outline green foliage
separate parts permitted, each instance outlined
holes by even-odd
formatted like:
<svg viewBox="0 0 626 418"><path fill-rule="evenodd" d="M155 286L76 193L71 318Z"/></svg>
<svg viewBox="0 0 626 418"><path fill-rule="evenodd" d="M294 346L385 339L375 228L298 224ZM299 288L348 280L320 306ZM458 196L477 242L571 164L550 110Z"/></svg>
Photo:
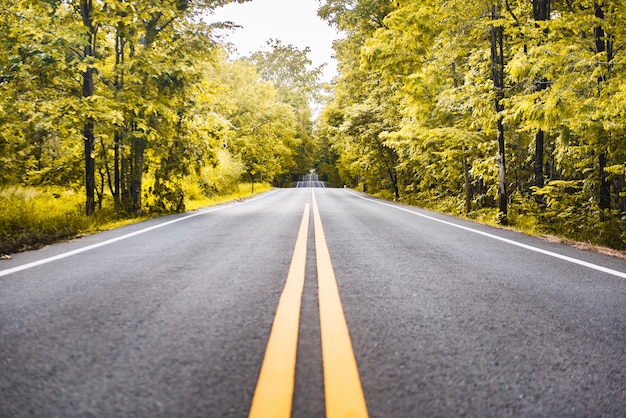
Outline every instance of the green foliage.
<svg viewBox="0 0 626 418"><path fill-rule="evenodd" d="M318 150L313 135L312 111L310 107L321 100L322 85L319 80L322 74L323 66L312 68L312 62L308 57L311 48L300 50L292 45L284 45L280 40L271 40L266 43L269 50L254 53L244 61L256 67L262 79L273 84L276 94L276 100L290 106L295 117L295 140L291 146L295 146L294 165L288 173L284 172L279 176L280 180L274 183L282 185L297 180L314 166Z"/></svg>
<svg viewBox="0 0 626 418"><path fill-rule="evenodd" d="M260 181L278 182L282 175L290 173L295 167L295 153L302 140L297 134L298 127L296 114L291 106L277 99L276 90L273 84L259 79L259 75L255 67L242 61L237 61L232 63L223 63L217 70L217 77L221 86L214 108L215 112L224 116L229 124L223 139L223 147L243 162L247 173L254 171L258 174Z"/></svg>
<svg viewBox="0 0 626 418"><path fill-rule="evenodd" d="M285 45L279 40L269 40L267 43L268 51L260 51L252 54L245 61L257 68L263 80L272 82L277 92L277 97L281 102L289 104L298 111L306 111L312 101L318 99L321 86L319 80L322 74L323 66L312 68L312 62L308 57L311 48L300 50L292 45Z"/></svg>
<svg viewBox="0 0 626 418"><path fill-rule="evenodd" d="M84 200L82 191L72 191L59 186L41 188L18 186L8 186L0 189L0 255L9 254L17 251L33 249L52 243L146 219L146 216L129 218L116 211L112 199L107 199L95 216L87 216L83 209ZM213 194L208 194L195 179L187 178L182 181L182 188L185 194L185 205L188 211L232 200L247 198L253 195L250 184L240 183L236 167L230 170L215 168L216 172L210 177L212 181L219 179L218 183L214 184ZM257 183L254 187L254 194L265 192L272 187L266 183ZM161 212L155 211L151 216L157 215Z"/></svg>
<svg viewBox="0 0 626 418"><path fill-rule="evenodd" d="M623 44L626 38L626 9L620 1L518 1L471 3L461 1L409 0L375 2L368 0L326 0L318 13L347 35L334 45L341 72L334 85L334 96L322 114L318 130L344 182L388 195L395 179L402 200L427 207L494 222L504 218L502 208L509 209L508 221L538 233L558 234L619 248L625 247L623 221L626 217L626 162L624 105L626 78Z"/></svg>
<svg viewBox="0 0 626 418"><path fill-rule="evenodd" d="M391 2L356 2L328 1L320 10L320 14L336 24L338 28L346 32L347 37L334 43L342 75L336 81L334 87L334 96L322 114L317 134L323 136L322 141L330 144L333 150L329 155L337 163L337 170L319 171L322 176L333 177L338 174L342 183L356 186L360 184L363 188L375 193L387 191L398 199L402 190L403 177L398 168L398 160L397 151L388 144L387 135L398 129L397 101L393 92L400 86L393 83L381 83L380 68L361 65L366 53L365 42L372 33L382 26L384 17L392 8Z"/></svg>
<svg viewBox="0 0 626 418"><path fill-rule="evenodd" d="M190 183L200 188L202 195L212 197L222 195L228 195L237 191L240 181L245 172L245 168L244 163L231 155L226 150L222 150L218 152L218 157L219 164L215 166L207 166L202 169L200 182L195 181Z"/></svg>
<svg viewBox="0 0 626 418"><path fill-rule="evenodd" d="M135 214L185 210L190 201L236 191L239 182L252 180L285 186L313 167L331 184L358 187L380 195L485 220L505 220L539 233L559 234L621 248L626 246L626 147L626 65L626 6L614 0L468 2L425 0L324 0L318 13L346 35L334 43L340 71L317 123L312 122L311 102L321 99L320 68L313 68L305 50L271 40L267 49L232 63L212 40L211 29L199 17L230 0L180 1L176 0L89 2L67 1L5 2L0 10L0 149L0 186L23 185L86 192L87 212ZM6 218L5 230L15 231L19 223L37 224L21 211ZM65 231L61 221L50 221L51 231ZM61 205L74 219L74 203ZM15 192L11 199L36 204Z"/></svg>
<svg viewBox="0 0 626 418"><path fill-rule="evenodd" d="M87 230L93 225L94 219L84 215L82 208L83 202L82 197L76 192L57 187L38 189L31 187L5 187L0 190L0 255L20 250L36 248L63 239L74 237L81 231Z"/></svg>
<svg viewBox="0 0 626 418"><path fill-rule="evenodd" d="M314 162L308 99L314 94L320 69L307 70L307 52L276 44L264 62L269 66L274 55L289 63L290 72L276 77L278 67L266 69L267 81L261 81L252 67L227 62L225 55L211 37L212 27L203 23L200 16L232 0L183 1L161 0L148 3L133 1L92 2L5 2L0 13L0 33L5 41L0 50L0 185L63 186L73 190L86 190L88 213L90 198L97 209L111 195L117 210L133 215L146 211L184 210L189 183L197 182L208 195L232 190L234 175L239 181L246 168L259 170L269 181L291 176L292 170L309 169ZM218 167L230 167L224 172Z"/></svg>
<svg viewBox="0 0 626 418"><path fill-rule="evenodd" d="M22 0L2 3L0 18L0 104L0 187L34 186L38 189L58 187L68 191L85 193L86 212L95 218L186 210L192 202L237 192L239 183L250 180L250 171L256 171L256 181L285 185L315 164L317 148L313 138L310 103L317 93L321 68L310 68L309 49L301 51L274 41L270 51L257 53L246 62L230 62L211 34L215 25L204 24L201 18L218 6L246 0L181 1L177 0L89 2L69 1L26 2ZM24 225L34 225L43 212L35 210L32 219L20 218ZM74 206L57 205L74 220ZM83 227L67 227L70 236ZM56 225L56 221L44 220L45 225ZM30 199L28 205L40 201Z"/></svg>

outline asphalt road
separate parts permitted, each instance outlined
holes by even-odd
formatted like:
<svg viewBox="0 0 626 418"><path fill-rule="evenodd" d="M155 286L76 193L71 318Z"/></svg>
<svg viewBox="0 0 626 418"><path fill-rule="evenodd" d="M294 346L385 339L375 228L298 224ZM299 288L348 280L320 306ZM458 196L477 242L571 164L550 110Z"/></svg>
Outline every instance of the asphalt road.
<svg viewBox="0 0 626 418"><path fill-rule="evenodd" d="M298 181L296 184L296 188L307 188L311 187L316 188L326 188L325 183L319 180L319 176L316 172L311 172L305 175L304 174L302 181Z"/></svg>
<svg viewBox="0 0 626 418"><path fill-rule="evenodd" d="M0 260L0 417L247 417L251 408L279 302L287 291L285 283L296 260L295 244L299 237L307 244L300 261L304 273L299 322L292 417L322 417L327 414L325 374L340 366L327 362L320 335L337 324L320 325L320 315L328 317L326 285L335 280L351 344L334 342L351 353L358 366L357 378L370 417L626 417L626 261L395 204L373 200L347 189L280 189L243 202L157 219ZM332 262L331 273L319 265L321 244L326 244ZM303 223L303 212L312 216Z"/></svg>

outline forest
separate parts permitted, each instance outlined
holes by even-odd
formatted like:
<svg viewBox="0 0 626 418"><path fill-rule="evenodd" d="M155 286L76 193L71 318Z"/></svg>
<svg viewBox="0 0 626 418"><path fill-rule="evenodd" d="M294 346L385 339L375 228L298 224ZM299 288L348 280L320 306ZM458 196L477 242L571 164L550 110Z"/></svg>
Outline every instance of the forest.
<svg viewBox="0 0 626 418"><path fill-rule="evenodd" d="M70 236L105 221L187 210L191 200L237 193L241 184L286 186L313 167L315 151L311 104L319 92L321 68L313 68L306 49L302 50L272 39L264 50L242 59L229 59L227 48L213 33L233 23L206 24L212 10L233 0L158 0L146 1L49 0L43 1L2 1L0 12L0 146L0 254L66 235Z"/></svg>
<svg viewBox="0 0 626 418"><path fill-rule="evenodd" d="M318 136L328 145L325 160L333 162L341 181L381 196L487 222L512 226L532 233L549 234L621 249L626 248L626 133L626 2L607 0L494 0L475 2L453 0L325 0L318 13L345 36L334 43L341 75L334 82L334 93L318 124Z"/></svg>
<svg viewBox="0 0 626 418"><path fill-rule="evenodd" d="M235 60L215 31L234 25L228 22L208 24L205 17L224 4L247 0L40 0L0 0L0 235L0 254L79 234L103 222L187 210L202 199L235 193L246 183L286 188L312 167L332 186L346 185L377 196L482 221L517 228L533 234L547 234L626 250L626 147L623 134L626 121L626 3L609 0L492 0L480 2L453 0L320 0L318 15L340 32L334 46L340 74L328 85L320 81L322 69L313 67L308 52L272 39L264 50Z"/></svg>

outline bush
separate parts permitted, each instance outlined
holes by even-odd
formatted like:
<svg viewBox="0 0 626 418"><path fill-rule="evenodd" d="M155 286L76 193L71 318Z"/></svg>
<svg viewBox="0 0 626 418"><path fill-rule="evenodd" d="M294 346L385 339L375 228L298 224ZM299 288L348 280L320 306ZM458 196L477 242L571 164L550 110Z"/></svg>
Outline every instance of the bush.
<svg viewBox="0 0 626 418"><path fill-rule="evenodd" d="M145 219L131 215L116 212L111 198L105 198L101 208L91 217L84 215L85 205L84 192L63 189L59 187L39 188L19 186L7 186L0 189L0 255L19 251L39 248L45 245L72 238L82 234L115 227ZM215 193L207 197L201 184L189 177L180 182L185 194L184 206L191 210L229 200L245 198L251 196L252 184L224 183L220 194ZM268 183L255 183L254 188L256 194L272 189ZM162 208L163 213L180 210L179 207ZM150 195L152 205L155 205L154 195Z"/></svg>
<svg viewBox="0 0 626 418"><path fill-rule="evenodd" d="M76 192L52 187L44 189L37 189L32 187L10 186L0 190L0 253L7 253L27 249L37 248L55 241L70 238L93 226L94 220L84 215L84 198Z"/></svg>

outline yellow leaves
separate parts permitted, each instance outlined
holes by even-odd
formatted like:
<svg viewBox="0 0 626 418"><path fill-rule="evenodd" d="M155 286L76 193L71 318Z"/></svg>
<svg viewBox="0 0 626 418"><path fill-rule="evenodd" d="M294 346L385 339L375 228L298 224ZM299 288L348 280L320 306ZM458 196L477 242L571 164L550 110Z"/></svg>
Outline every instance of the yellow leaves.
<svg viewBox="0 0 626 418"><path fill-rule="evenodd" d="M528 58L525 54L519 54L521 55L514 56L508 63L506 68L507 72L511 78L516 82L522 82L529 79L533 77L531 65L530 64Z"/></svg>
<svg viewBox="0 0 626 418"><path fill-rule="evenodd" d="M293 167L295 150L302 140L298 135L298 123L294 108L288 104L279 101L273 84L260 79L254 67L241 61L231 63L223 63L217 74L221 86L215 99L214 111L223 117L221 121L229 126L224 132L227 146L233 155L241 159L249 169L254 169L263 173L263 178L270 180Z"/></svg>
<svg viewBox="0 0 626 418"><path fill-rule="evenodd" d="M626 163L622 163L624 164L617 164L606 167L605 170L608 173L615 175L625 175L626 173Z"/></svg>
<svg viewBox="0 0 626 418"><path fill-rule="evenodd" d="M368 38L362 50L362 66L364 70L382 69L383 76L389 76L393 78L394 75L405 76L418 69L427 58L428 52L432 47L433 38L429 35L437 32L440 24L433 7L424 2L412 2L389 13L385 18L385 25L377 30L372 37Z"/></svg>

